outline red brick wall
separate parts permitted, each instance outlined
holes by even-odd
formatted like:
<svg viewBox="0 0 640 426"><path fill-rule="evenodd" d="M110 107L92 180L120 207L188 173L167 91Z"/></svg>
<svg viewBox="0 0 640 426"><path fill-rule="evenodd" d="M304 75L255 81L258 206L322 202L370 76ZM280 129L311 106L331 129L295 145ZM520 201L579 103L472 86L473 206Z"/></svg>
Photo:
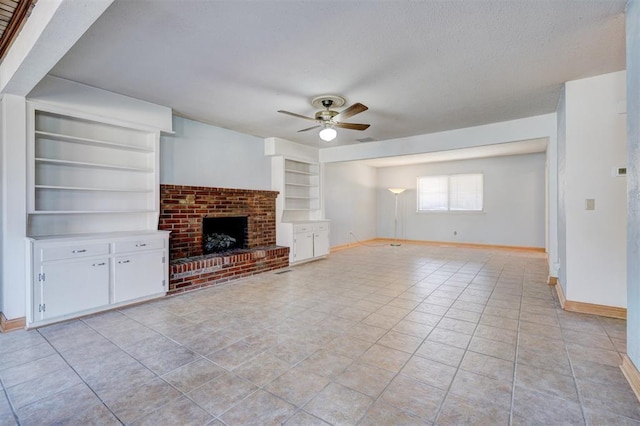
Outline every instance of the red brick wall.
<svg viewBox="0 0 640 426"><path fill-rule="evenodd" d="M278 191L268 191L216 188L194 186L160 185L160 208L159 229L172 231L170 239L171 243L170 254L171 260L202 255L202 217L248 216L248 239L247 244L250 249L276 245L276 228L275 203Z"/></svg>

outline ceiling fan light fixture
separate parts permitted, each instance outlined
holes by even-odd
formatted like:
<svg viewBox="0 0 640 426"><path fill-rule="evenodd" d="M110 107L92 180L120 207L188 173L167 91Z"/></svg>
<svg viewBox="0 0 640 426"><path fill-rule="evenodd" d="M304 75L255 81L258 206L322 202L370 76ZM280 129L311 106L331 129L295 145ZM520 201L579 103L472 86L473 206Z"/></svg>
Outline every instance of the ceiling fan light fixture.
<svg viewBox="0 0 640 426"><path fill-rule="evenodd" d="M319 137L324 141L329 142L335 139L337 135L337 131L330 125L326 125L319 133Z"/></svg>

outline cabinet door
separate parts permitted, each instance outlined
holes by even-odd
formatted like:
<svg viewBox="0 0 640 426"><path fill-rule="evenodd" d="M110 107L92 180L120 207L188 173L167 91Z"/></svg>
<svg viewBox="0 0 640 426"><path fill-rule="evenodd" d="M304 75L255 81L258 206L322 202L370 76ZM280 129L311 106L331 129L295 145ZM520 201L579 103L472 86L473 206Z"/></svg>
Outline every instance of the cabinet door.
<svg viewBox="0 0 640 426"><path fill-rule="evenodd" d="M165 292L165 276L164 251L154 251L156 252L130 254L126 256L119 256L114 258L114 303L122 302Z"/></svg>
<svg viewBox="0 0 640 426"><path fill-rule="evenodd" d="M314 255L314 236L313 232L306 232L302 233L294 234L293 252L294 254L294 262L297 262L312 258Z"/></svg>
<svg viewBox="0 0 640 426"><path fill-rule="evenodd" d="M41 269L40 279L37 283L40 288L40 302L34 307L35 317L41 320L60 316L108 305L109 301L109 258L105 258L73 262L44 264Z"/></svg>
<svg viewBox="0 0 640 426"><path fill-rule="evenodd" d="M324 256L328 255L330 250L329 243L329 231L322 230L314 232L314 257Z"/></svg>

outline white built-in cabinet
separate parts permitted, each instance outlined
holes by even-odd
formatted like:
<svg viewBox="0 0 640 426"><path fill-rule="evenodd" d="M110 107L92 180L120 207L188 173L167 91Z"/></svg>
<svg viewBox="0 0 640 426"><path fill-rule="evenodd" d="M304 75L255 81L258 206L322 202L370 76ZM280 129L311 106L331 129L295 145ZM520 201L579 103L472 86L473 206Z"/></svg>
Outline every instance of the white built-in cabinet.
<svg viewBox="0 0 640 426"><path fill-rule="evenodd" d="M28 255L32 279L29 287L30 303L29 326L37 326L107 309L164 295L167 289L168 231L144 233L140 232L105 235L38 238L29 238Z"/></svg>
<svg viewBox="0 0 640 426"><path fill-rule="evenodd" d="M272 161L272 188L280 192L276 203L277 221L277 244L290 247L290 263L295 264L325 257L329 254L329 221L323 218L321 182L321 168L319 163L280 156L273 156Z"/></svg>
<svg viewBox="0 0 640 426"><path fill-rule="evenodd" d="M29 273L27 326L44 324L163 295L167 291L168 259L168 232L157 231L159 211L159 146L160 130L103 116L96 116L58 106L28 102L27 228Z"/></svg>
<svg viewBox="0 0 640 426"><path fill-rule="evenodd" d="M311 222L293 223L293 243L291 247L290 258L292 263L297 263L327 256L329 253L329 221L315 221Z"/></svg>

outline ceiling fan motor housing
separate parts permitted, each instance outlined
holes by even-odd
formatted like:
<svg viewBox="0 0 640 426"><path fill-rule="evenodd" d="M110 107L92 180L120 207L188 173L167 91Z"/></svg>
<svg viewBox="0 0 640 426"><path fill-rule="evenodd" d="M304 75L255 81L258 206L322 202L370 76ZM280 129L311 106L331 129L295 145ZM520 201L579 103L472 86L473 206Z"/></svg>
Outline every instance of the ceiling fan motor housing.
<svg viewBox="0 0 640 426"><path fill-rule="evenodd" d="M339 113L337 111L329 110L321 110L323 111L318 111L315 115L315 119L318 120L325 121L329 121Z"/></svg>

